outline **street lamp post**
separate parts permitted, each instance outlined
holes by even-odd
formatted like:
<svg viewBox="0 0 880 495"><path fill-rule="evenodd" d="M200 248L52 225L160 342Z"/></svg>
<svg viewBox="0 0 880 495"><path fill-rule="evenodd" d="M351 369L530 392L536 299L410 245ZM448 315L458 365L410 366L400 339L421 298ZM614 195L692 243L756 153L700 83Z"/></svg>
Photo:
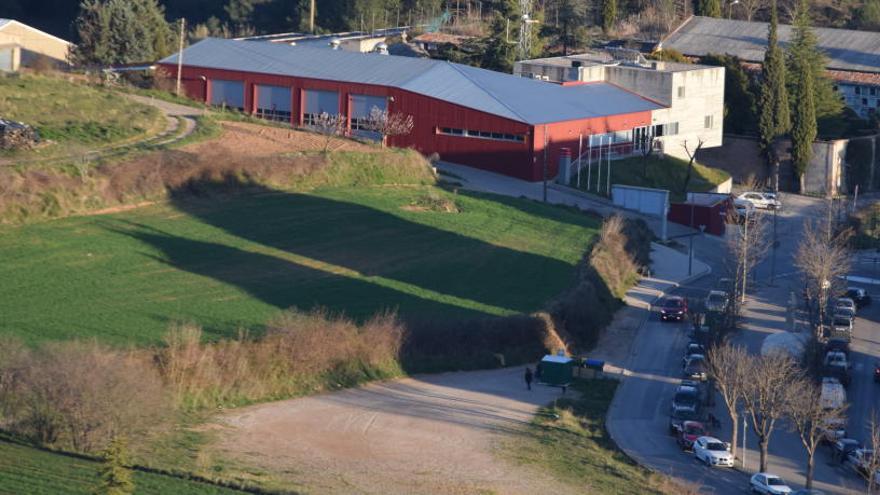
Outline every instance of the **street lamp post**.
<svg viewBox="0 0 880 495"><path fill-rule="evenodd" d="M746 444L747 426L748 418L743 414L743 421L742 444L742 467L745 472L746 469Z"/></svg>
<svg viewBox="0 0 880 495"><path fill-rule="evenodd" d="M779 243L777 239L777 214L778 208L775 207L773 210L773 235L772 248L771 265L771 269L770 286L774 286L775 281L776 261L776 254L777 248Z"/></svg>
<svg viewBox="0 0 880 495"><path fill-rule="evenodd" d="M740 1L738 0L734 0L728 3L728 19L731 19L732 13L732 9L733 5L736 5L740 3Z"/></svg>

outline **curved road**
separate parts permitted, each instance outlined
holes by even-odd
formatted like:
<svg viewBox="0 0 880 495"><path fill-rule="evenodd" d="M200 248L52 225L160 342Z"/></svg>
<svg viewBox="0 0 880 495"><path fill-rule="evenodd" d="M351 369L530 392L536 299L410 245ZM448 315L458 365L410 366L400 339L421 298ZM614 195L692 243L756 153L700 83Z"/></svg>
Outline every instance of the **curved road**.
<svg viewBox="0 0 880 495"><path fill-rule="evenodd" d="M609 415L608 428L618 445L639 462L653 469L699 485L705 493L732 494L746 491L749 475L757 470L756 438L750 432L746 438L746 470L711 469L697 463L691 454L682 453L668 432L668 416L673 390L680 380L681 358L687 339L687 323L661 323L655 312L641 327L634 342L627 377L619 390ZM793 253L802 234L804 220L822 215L826 204L823 200L793 196L785 196L785 211L777 217L777 234L780 244L777 254L775 287L768 286L771 265L770 256L756 268L757 283L744 310L743 327L735 336L736 342L757 353L767 335L786 331L787 302L791 291L798 293L799 276L793 264ZM875 357L880 356L880 344L875 336L880 330L880 303L859 313L853 342L854 378L848 392L850 402L849 427L850 436L866 440L865 426L880 397L870 375ZM806 456L798 437L783 424L779 424L771 439L769 470L783 477L793 487L802 488ZM847 468L831 463L828 448L821 446L816 459L816 487L830 494L865 493L865 483ZM710 265L714 274L672 292L699 300L725 271L723 240L704 238L695 241L696 256ZM712 434L726 441L730 440L730 420L719 398L713 410L723 426Z"/></svg>

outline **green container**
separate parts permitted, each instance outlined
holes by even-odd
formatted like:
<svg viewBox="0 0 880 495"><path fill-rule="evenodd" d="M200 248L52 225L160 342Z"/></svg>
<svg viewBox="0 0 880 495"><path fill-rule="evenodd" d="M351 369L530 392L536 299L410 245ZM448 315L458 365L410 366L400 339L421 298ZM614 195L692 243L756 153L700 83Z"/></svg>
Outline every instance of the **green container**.
<svg viewBox="0 0 880 495"><path fill-rule="evenodd" d="M540 361L541 371L541 376L540 381L548 385L559 386L567 385L571 383L573 376L574 361L570 357L561 356L547 355Z"/></svg>

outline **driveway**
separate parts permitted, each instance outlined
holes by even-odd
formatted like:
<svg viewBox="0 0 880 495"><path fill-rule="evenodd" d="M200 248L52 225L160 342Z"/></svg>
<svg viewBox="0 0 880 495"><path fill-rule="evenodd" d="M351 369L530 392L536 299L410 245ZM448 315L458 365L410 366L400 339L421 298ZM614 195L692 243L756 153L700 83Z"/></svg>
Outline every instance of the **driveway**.
<svg viewBox="0 0 880 495"><path fill-rule="evenodd" d="M495 370L436 374L372 384L359 388L243 408L221 416L217 447L224 459L230 459L251 467L280 473L285 485L315 493L414 493L437 494L483 493L527 494L544 493L577 493L580 489L563 484L536 470L512 464L496 454L499 444L531 420L538 407L550 403L560 395L560 389L535 385L532 391L526 390L522 376L523 367Z"/></svg>

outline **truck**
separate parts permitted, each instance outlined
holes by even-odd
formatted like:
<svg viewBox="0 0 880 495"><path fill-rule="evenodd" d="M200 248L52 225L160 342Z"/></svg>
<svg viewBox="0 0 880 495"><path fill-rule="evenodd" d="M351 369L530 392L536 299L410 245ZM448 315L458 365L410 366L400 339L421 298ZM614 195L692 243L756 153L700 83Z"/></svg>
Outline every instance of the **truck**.
<svg viewBox="0 0 880 495"><path fill-rule="evenodd" d="M824 409L842 409L846 403L846 391L844 387L837 378L829 377L824 377L822 383L820 401ZM822 442L834 444L833 443L846 436L846 419L841 414L841 417L833 419L826 420L822 428Z"/></svg>

